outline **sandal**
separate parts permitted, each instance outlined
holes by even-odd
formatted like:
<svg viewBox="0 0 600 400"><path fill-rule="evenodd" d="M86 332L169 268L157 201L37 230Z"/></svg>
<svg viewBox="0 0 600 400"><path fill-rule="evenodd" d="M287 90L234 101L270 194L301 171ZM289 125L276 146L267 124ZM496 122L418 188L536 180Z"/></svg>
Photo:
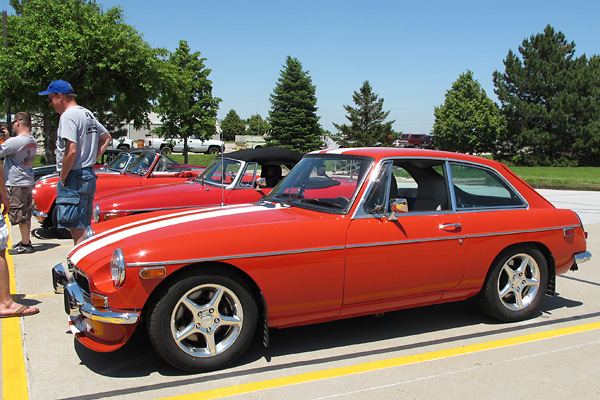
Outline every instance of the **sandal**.
<svg viewBox="0 0 600 400"><path fill-rule="evenodd" d="M18 310L13 313L9 314L0 314L0 318L7 318L14 317L29 316L34 315L39 313L39 309L38 309L34 307L30 307L25 305L21 305L21 306ZM34 311L24 312L28 309L32 309Z"/></svg>

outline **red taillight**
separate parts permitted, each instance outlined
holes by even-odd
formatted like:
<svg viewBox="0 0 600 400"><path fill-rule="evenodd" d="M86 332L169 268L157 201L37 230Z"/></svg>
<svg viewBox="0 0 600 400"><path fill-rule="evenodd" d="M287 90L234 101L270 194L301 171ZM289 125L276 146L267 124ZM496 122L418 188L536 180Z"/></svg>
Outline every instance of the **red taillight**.
<svg viewBox="0 0 600 400"><path fill-rule="evenodd" d="M573 228L564 228L563 231L564 236L567 237L574 236L575 234L575 229Z"/></svg>

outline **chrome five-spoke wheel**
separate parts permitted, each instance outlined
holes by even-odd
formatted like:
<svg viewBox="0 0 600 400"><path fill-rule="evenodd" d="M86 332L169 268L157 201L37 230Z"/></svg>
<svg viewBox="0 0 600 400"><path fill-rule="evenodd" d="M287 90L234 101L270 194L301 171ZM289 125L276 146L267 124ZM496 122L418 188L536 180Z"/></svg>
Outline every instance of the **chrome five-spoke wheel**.
<svg viewBox="0 0 600 400"><path fill-rule="evenodd" d="M152 344L163 358L175 367L185 371L196 372L218 369L230 364L242 355L249 346L255 334L259 317L257 303L250 286L235 274L226 272L219 268L207 267L199 274L191 270L182 274L175 282L162 288L153 299L148 308L147 328Z"/></svg>
<svg viewBox="0 0 600 400"><path fill-rule="evenodd" d="M517 254L508 259L504 264L498 277L498 296L503 305L508 309L514 311L522 310L531 304L538 294L540 287L540 269L535 259L531 256L527 254Z"/></svg>
<svg viewBox="0 0 600 400"><path fill-rule="evenodd" d="M547 288L549 272L546 258L538 248L528 245L519 245L507 249L499 254L494 261L481 291L476 297L477 303L482 310L494 318L507 322L525 320L537 312Z"/></svg>
<svg viewBox="0 0 600 400"><path fill-rule="evenodd" d="M242 329L244 315L240 301L232 291L221 285L209 284L196 287L185 293L175 305L171 318L171 332L176 343L181 350L195 357L211 357L228 350L238 338Z"/></svg>

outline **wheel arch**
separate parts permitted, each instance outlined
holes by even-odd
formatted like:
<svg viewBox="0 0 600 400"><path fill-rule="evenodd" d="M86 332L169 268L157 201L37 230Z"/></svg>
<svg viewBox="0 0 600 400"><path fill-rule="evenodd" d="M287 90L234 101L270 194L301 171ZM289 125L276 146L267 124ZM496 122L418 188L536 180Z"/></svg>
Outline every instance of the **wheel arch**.
<svg viewBox="0 0 600 400"><path fill-rule="evenodd" d="M249 290L257 306L263 325L257 324L258 328L261 329L263 345L268 346L268 314L265 300L261 290L256 283L246 272L235 266L229 263L211 261L192 264L183 267L172 273L155 288L150 295L144 306L143 315L146 316L152 309L154 305L174 283L188 276L199 274L212 274L224 276L236 280L245 285Z"/></svg>
<svg viewBox="0 0 600 400"><path fill-rule="evenodd" d="M541 252L546 261L548 269L548 285L545 294L551 296L555 295L556 283L556 276L555 261L551 252L547 246L540 242L532 241L526 241L512 244L507 246L498 253L492 262L488 267L488 270L486 276L486 282L492 272L493 267L505 253L520 247L527 247L534 248Z"/></svg>

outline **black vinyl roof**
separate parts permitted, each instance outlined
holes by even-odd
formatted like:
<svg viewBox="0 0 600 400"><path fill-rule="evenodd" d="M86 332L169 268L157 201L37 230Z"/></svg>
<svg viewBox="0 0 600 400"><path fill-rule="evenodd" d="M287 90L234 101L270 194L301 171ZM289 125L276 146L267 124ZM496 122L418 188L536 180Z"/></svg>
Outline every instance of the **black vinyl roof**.
<svg viewBox="0 0 600 400"><path fill-rule="evenodd" d="M245 149L223 154L224 158L225 157L251 162L265 163L278 161L279 162L295 164L301 160L304 154L283 148L269 147L264 148Z"/></svg>

